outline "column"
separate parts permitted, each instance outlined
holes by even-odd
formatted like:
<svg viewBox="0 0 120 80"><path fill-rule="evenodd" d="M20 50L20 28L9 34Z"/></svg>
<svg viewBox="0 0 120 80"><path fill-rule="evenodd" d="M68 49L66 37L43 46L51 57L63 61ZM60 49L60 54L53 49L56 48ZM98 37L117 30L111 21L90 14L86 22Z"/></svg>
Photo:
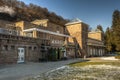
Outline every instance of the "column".
<svg viewBox="0 0 120 80"><path fill-rule="evenodd" d="M89 57L90 56L89 47L88 45L87 47L87 57Z"/></svg>
<svg viewBox="0 0 120 80"><path fill-rule="evenodd" d="M94 47L92 47L92 56L94 56Z"/></svg>
<svg viewBox="0 0 120 80"><path fill-rule="evenodd" d="M101 47L100 51L101 57L102 55L102 49Z"/></svg>
<svg viewBox="0 0 120 80"><path fill-rule="evenodd" d="M33 32L33 37L36 38L37 38L37 31L35 29Z"/></svg>
<svg viewBox="0 0 120 80"><path fill-rule="evenodd" d="M99 55L101 56L100 47L98 50Z"/></svg>
<svg viewBox="0 0 120 80"><path fill-rule="evenodd" d="M95 55L95 47L93 47L94 51L94 57Z"/></svg>
<svg viewBox="0 0 120 80"><path fill-rule="evenodd" d="M90 47L90 56L92 56L92 47Z"/></svg>
<svg viewBox="0 0 120 80"><path fill-rule="evenodd" d="M97 56L99 56L98 50L98 46L96 49Z"/></svg>
<svg viewBox="0 0 120 80"><path fill-rule="evenodd" d="M97 45L95 48L95 52L96 56L98 56L97 49Z"/></svg>
<svg viewBox="0 0 120 80"><path fill-rule="evenodd" d="M103 49L103 56L105 54L104 47Z"/></svg>

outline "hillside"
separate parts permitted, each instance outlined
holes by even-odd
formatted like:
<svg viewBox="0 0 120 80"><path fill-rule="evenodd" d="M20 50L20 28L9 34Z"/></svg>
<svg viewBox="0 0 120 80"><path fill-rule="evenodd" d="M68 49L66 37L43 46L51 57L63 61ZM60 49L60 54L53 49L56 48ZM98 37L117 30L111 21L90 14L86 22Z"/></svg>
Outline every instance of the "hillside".
<svg viewBox="0 0 120 80"><path fill-rule="evenodd" d="M48 11L48 10L47 8L43 8L34 4L30 3L31 4L27 5L23 2L15 0L0 0L0 19L11 21L19 21L23 20L28 21L32 21L36 19L48 19L52 22L62 25L64 25L67 21L66 19L62 18L63 17L57 15L53 12Z"/></svg>

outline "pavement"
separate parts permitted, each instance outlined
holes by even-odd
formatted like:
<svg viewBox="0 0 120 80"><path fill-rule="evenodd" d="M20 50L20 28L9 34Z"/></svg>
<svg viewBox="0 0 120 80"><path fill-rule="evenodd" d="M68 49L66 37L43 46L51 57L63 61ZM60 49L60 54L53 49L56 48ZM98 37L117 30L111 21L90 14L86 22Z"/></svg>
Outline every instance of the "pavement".
<svg viewBox="0 0 120 80"><path fill-rule="evenodd" d="M34 76L42 73L47 72L56 68L58 68L66 65L70 63L81 61L83 60L79 58L76 59L71 59L62 61L50 62L42 62L36 63L30 62L21 64L17 64L5 65L0 65L0 80L24 80L26 78Z"/></svg>
<svg viewBox="0 0 120 80"><path fill-rule="evenodd" d="M107 60L118 60L120 59L116 59L113 55L113 57L103 57L100 59Z"/></svg>

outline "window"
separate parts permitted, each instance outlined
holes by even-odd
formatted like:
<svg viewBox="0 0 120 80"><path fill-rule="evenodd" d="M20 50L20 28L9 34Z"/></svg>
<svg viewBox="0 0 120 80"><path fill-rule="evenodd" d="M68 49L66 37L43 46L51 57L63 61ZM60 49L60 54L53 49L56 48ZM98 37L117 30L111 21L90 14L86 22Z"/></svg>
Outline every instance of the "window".
<svg viewBox="0 0 120 80"><path fill-rule="evenodd" d="M59 26L58 25L56 29L59 30Z"/></svg>
<svg viewBox="0 0 120 80"><path fill-rule="evenodd" d="M18 49L18 53L20 53L20 49Z"/></svg>
<svg viewBox="0 0 120 80"><path fill-rule="evenodd" d="M33 37L33 33L31 32L29 32L25 34L27 35L25 36L29 37Z"/></svg>
<svg viewBox="0 0 120 80"><path fill-rule="evenodd" d="M56 32L59 33L61 32L57 30L61 29L59 27L58 25L56 28L57 31Z"/></svg>
<svg viewBox="0 0 120 80"><path fill-rule="evenodd" d="M32 48L33 47L29 46L28 49L31 50Z"/></svg>
<svg viewBox="0 0 120 80"><path fill-rule="evenodd" d="M11 48L11 50L14 50L15 48L16 47L12 45Z"/></svg>
<svg viewBox="0 0 120 80"><path fill-rule="evenodd" d="M8 50L8 45L4 45L2 49L3 50Z"/></svg>
<svg viewBox="0 0 120 80"><path fill-rule="evenodd" d="M38 49L36 48L38 47L34 47L34 50Z"/></svg>
<svg viewBox="0 0 120 80"><path fill-rule="evenodd" d="M21 53L25 52L23 51L25 50L21 49Z"/></svg>
<svg viewBox="0 0 120 80"><path fill-rule="evenodd" d="M57 33L60 33L60 31L57 31Z"/></svg>

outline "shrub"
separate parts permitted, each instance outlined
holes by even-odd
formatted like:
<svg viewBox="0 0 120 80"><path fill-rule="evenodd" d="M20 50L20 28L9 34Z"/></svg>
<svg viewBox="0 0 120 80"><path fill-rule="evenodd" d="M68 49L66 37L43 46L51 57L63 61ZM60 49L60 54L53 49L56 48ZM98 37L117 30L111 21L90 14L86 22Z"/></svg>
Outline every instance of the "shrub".
<svg viewBox="0 0 120 80"><path fill-rule="evenodd" d="M120 52L114 52L118 55L120 55Z"/></svg>

